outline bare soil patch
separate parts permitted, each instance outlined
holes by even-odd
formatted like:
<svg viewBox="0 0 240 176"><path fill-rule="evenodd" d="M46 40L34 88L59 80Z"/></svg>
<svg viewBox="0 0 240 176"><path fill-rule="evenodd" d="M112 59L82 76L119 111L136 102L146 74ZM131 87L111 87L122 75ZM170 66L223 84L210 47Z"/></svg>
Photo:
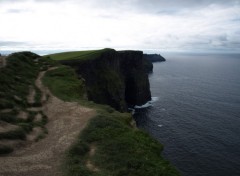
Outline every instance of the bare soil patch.
<svg viewBox="0 0 240 176"><path fill-rule="evenodd" d="M87 168L92 171L97 172L99 171L99 168L96 167L91 160L91 158L95 155L96 147L95 145L92 145L90 146L89 157L86 163Z"/></svg>
<svg viewBox="0 0 240 176"><path fill-rule="evenodd" d="M0 68L3 67L7 66L6 65L6 57L4 56L0 56Z"/></svg>
<svg viewBox="0 0 240 176"><path fill-rule="evenodd" d="M15 130L19 128L18 126L12 124L2 121L0 121L0 133L5 133L6 132Z"/></svg>

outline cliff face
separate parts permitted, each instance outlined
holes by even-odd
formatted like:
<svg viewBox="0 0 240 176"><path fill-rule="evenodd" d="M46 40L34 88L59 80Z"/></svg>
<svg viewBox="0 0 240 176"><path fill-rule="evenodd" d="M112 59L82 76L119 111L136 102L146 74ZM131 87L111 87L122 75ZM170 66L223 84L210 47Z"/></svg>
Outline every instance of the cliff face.
<svg viewBox="0 0 240 176"><path fill-rule="evenodd" d="M147 60L151 62L162 62L167 60L159 54L144 54L144 56L143 57Z"/></svg>
<svg viewBox="0 0 240 176"><path fill-rule="evenodd" d="M141 105L152 99L151 98L150 87L147 73L145 65L145 61L143 57L143 53L140 51L122 51L124 52L119 52L120 58L120 65L121 71L124 76L125 88L125 99L128 105Z"/></svg>
<svg viewBox="0 0 240 176"><path fill-rule="evenodd" d="M61 63L68 65L72 67L77 71L78 75L85 79L86 83L87 91L88 95L88 99L101 104L107 104L111 106L120 111L125 111L129 105L141 105L152 99L151 96L149 82L147 73L145 68L143 54L141 51L124 51L118 52L114 50L109 49L96 58L87 60L67 61L61 61Z"/></svg>

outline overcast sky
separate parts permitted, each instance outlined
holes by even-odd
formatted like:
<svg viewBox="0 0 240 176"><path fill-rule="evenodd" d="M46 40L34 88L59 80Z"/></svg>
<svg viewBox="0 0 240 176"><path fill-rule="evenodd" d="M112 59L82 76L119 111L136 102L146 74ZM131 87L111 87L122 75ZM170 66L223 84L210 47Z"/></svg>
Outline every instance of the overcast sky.
<svg viewBox="0 0 240 176"><path fill-rule="evenodd" d="M0 50L19 50L54 49L77 50L108 47L118 49L135 49L149 51L166 51L170 52L175 51L200 52L240 52L240 0L0 0Z"/></svg>

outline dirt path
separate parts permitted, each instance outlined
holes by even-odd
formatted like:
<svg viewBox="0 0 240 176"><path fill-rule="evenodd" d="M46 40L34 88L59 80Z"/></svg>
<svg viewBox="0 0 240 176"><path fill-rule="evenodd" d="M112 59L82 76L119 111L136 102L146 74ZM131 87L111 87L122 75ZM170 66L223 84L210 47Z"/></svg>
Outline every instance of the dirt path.
<svg viewBox="0 0 240 176"><path fill-rule="evenodd" d="M6 57L4 56L0 56L0 68L3 67L7 66L6 65Z"/></svg>
<svg viewBox="0 0 240 176"><path fill-rule="evenodd" d="M42 101L45 101L43 108L43 112L48 116L49 120L48 124L46 126L48 130L48 135L43 139L38 142L30 143L25 147L17 150L13 153L9 155L4 157L0 157L0 176L58 176L62 175L60 167L64 157L64 153L68 148L74 141L79 133L86 125L89 119L95 115L95 111L91 109L80 106L78 103L70 102L65 102L53 96L47 88L42 85L41 78L44 76L45 72L41 72L36 82L36 86L41 90L43 94ZM48 101L45 100L46 95L49 95Z"/></svg>
<svg viewBox="0 0 240 176"><path fill-rule="evenodd" d="M35 98L36 92L33 86L30 86L29 89L29 94L27 98L27 100L29 104L33 104L35 102Z"/></svg>

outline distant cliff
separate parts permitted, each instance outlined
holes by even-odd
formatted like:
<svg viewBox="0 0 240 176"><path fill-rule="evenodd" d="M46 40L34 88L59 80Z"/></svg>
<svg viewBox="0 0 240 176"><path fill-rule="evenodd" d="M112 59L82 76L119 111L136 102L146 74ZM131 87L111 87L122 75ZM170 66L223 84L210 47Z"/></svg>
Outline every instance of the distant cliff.
<svg viewBox="0 0 240 176"><path fill-rule="evenodd" d="M151 73L153 70L153 62L161 62L166 61L165 58L164 58L159 54L143 54L144 65L146 72Z"/></svg>
<svg viewBox="0 0 240 176"><path fill-rule="evenodd" d="M167 60L159 54L144 54L143 56L145 59L150 61L151 62L162 62Z"/></svg>
<svg viewBox="0 0 240 176"><path fill-rule="evenodd" d="M152 99L151 98L150 87L145 65L145 60L143 57L143 51L122 51L118 52L112 49L109 49L103 52L98 56L92 59L78 60L65 60L59 61L63 64L68 65L74 68L81 77L85 79L87 89L88 99L101 104L106 104L110 105L116 109L120 111L126 111L128 106L135 105L141 105Z"/></svg>

